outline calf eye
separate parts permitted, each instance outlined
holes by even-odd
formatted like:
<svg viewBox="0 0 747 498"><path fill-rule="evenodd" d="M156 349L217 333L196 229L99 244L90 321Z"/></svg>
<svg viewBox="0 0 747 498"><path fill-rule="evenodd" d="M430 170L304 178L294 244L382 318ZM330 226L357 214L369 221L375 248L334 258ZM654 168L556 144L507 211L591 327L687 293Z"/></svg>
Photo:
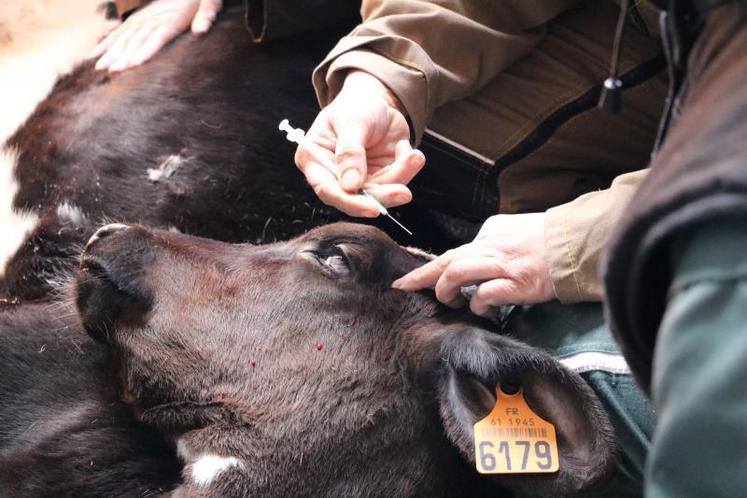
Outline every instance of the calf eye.
<svg viewBox="0 0 747 498"><path fill-rule="evenodd" d="M343 256L339 255L332 255L324 259L324 263L333 271L338 274L345 274L349 272L349 268L347 262Z"/></svg>
<svg viewBox="0 0 747 498"><path fill-rule="evenodd" d="M322 263L330 270L339 276L348 275L350 272L350 265L343 249L340 245L335 245L330 247L328 251L324 251L327 253L321 256Z"/></svg>
<svg viewBox="0 0 747 498"><path fill-rule="evenodd" d="M338 277L349 275L351 271L350 263L341 245L334 245L312 251L307 252L312 254L314 259L320 263L324 271L331 276Z"/></svg>

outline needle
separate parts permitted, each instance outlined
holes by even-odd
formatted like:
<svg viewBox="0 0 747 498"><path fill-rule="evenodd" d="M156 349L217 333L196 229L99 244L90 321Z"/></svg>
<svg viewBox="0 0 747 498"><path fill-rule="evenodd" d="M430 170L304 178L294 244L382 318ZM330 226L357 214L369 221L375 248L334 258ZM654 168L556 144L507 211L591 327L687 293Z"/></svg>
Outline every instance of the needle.
<svg viewBox="0 0 747 498"><path fill-rule="evenodd" d="M308 151L315 160L336 177L336 169L322 153L321 155L320 147L314 143L306 140L305 131L299 128L293 128L290 124L288 119L283 119L278 126L279 130L286 132L286 139L299 145L305 145ZM383 204L371 194L364 189L360 189L357 194L366 196L373 200L376 204L381 215L388 217L392 221L410 235L414 234L391 215Z"/></svg>

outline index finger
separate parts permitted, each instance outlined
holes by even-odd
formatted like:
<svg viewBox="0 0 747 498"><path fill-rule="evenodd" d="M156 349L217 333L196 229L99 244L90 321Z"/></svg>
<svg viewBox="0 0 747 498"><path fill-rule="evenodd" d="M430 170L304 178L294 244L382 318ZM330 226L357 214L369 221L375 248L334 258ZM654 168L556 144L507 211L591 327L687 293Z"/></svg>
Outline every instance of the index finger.
<svg viewBox="0 0 747 498"><path fill-rule="evenodd" d="M423 289L433 287L454 258L457 254L457 250L451 250L446 252L437 258L414 270L392 283L392 287L407 291L414 291Z"/></svg>
<svg viewBox="0 0 747 498"><path fill-rule="evenodd" d="M499 259L495 257L474 256L467 258L462 258L451 263L443 273L436 284L435 291L438 300L450 306L461 302L462 297L461 288L476 284L500 277L504 277L506 273Z"/></svg>
<svg viewBox="0 0 747 498"><path fill-rule="evenodd" d="M302 170L308 183L314 190L319 199L326 204L336 208L351 216L360 217L377 217L379 214L379 208L373 200L365 196L350 193L343 190L335 176L325 168L314 161L307 161Z"/></svg>

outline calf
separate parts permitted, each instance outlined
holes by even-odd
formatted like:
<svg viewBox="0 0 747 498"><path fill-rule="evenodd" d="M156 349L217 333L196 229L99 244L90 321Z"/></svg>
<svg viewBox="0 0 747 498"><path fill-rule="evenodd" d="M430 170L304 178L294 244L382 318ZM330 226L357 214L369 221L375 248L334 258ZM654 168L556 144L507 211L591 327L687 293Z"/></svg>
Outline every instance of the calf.
<svg viewBox="0 0 747 498"><path fill-rule="evenodd" d="M20 496L124 494L136 490L163 488L175 496L503 496L501 489L556 497L582 490L605 479L615 462L611 427L594 394L581 378L542 352L489 331L488 325L465 313L442 307L429 293L410 294L389 288L393 280L423 263L423 256L400 247L376 228L336 223L287 242L261 246L226 243L137 226L113 225L99 229L83 253L72 294L80 314L57 320L45 318L46 310L25 304L5 318L0 333L0 366L6 387L0 404L1 446L0 471L0 488ZM536 413L557 426L561 468L557 473L484 477L476 474L472 427L494 407L497 387L519 386ZM142 439L152 429L172 441L183 464L180 479L174 478L169 456L156 468L152 462L160 439ZM72 471L68 460L46 461L45 454L70 454L77 441L63 436L74 427L89 428L88 442ZM79 481L97 470L97 461L109 466L111 481L86 486ZM37 485L41 469L59 478ZM37 386L29 395L17 386L21 383ZM85 340L82 328L98 342Z"/></svg>
<svg viewBox="0 0 747 498"><path fill-rule="evenodd" d="M299 126L309 126L318 109L310 81L311 72L345 28L257 45L250 42L245 26L243 5L236 1L226 7L210 32L202 38L184 34L145 65L114 75L95 70L89 61L62 80L0 152L0 178L13 172L12 205L0 205L0 231L18 244L0 251L0 296L33 300L47 296L61 276L74 267L81 246L104 220L128 221L233 242L258 242L288 239L318 225L341 219L341 214L321 204L293 164L293 149L276 127L284 117ZM430 213L410 206L406 222L419 238L400 240L423 247L443 248L450 243L430 220ZM8 226L3 227L3 212L12 211Z"/></svg>

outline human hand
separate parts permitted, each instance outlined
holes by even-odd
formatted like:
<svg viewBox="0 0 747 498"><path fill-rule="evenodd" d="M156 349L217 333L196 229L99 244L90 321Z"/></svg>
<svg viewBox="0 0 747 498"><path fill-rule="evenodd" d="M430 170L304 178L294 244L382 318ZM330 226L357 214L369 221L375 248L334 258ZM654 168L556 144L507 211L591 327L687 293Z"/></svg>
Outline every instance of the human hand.
<svg viewBox="0 0 747 498"><path fill-rule="evenodd" d="M506 304L531 304L549 301L556 298L546 257L544 234L544 212L512 215L498 215L488 218L474 240L470 243L446 252L434 260L395 281L391 286L407 291L414 291L435 286L436 299L451 307L461 307L464 303L460 288L477 284L477 289L469 302L472 313L483 316L491 314L494 308Z"/></svg>
<svg viewBox="0 0 747 498"><path fill-rule="evenodd" d="M387 208L405 204L412 200L412 194L406 186L425 164L425 158L421 152L411 147L409 141L410 134L407 122L399 107L398 100L385 85L372 75L361 71L352 71L347 76L342 89L335 99L321 111L306 135L307 140L337 168L336 175L320 164L306 145L299 145L295 157L296 163L319 198L326 204L337 208L351 216L377 217L380 211L372 199L355 193L363 187Z"/></svg>
<svg viewBox="0 0 747 498"><path fill-rule="evenodd" d="M195 36L208 32L222 6L222 0L155 0L134 13L97 45L91 57L100 57L95 65L96 70L106 69L110 72L118 72L141 64L153 56L165 45L190 27Z"/></svg>

